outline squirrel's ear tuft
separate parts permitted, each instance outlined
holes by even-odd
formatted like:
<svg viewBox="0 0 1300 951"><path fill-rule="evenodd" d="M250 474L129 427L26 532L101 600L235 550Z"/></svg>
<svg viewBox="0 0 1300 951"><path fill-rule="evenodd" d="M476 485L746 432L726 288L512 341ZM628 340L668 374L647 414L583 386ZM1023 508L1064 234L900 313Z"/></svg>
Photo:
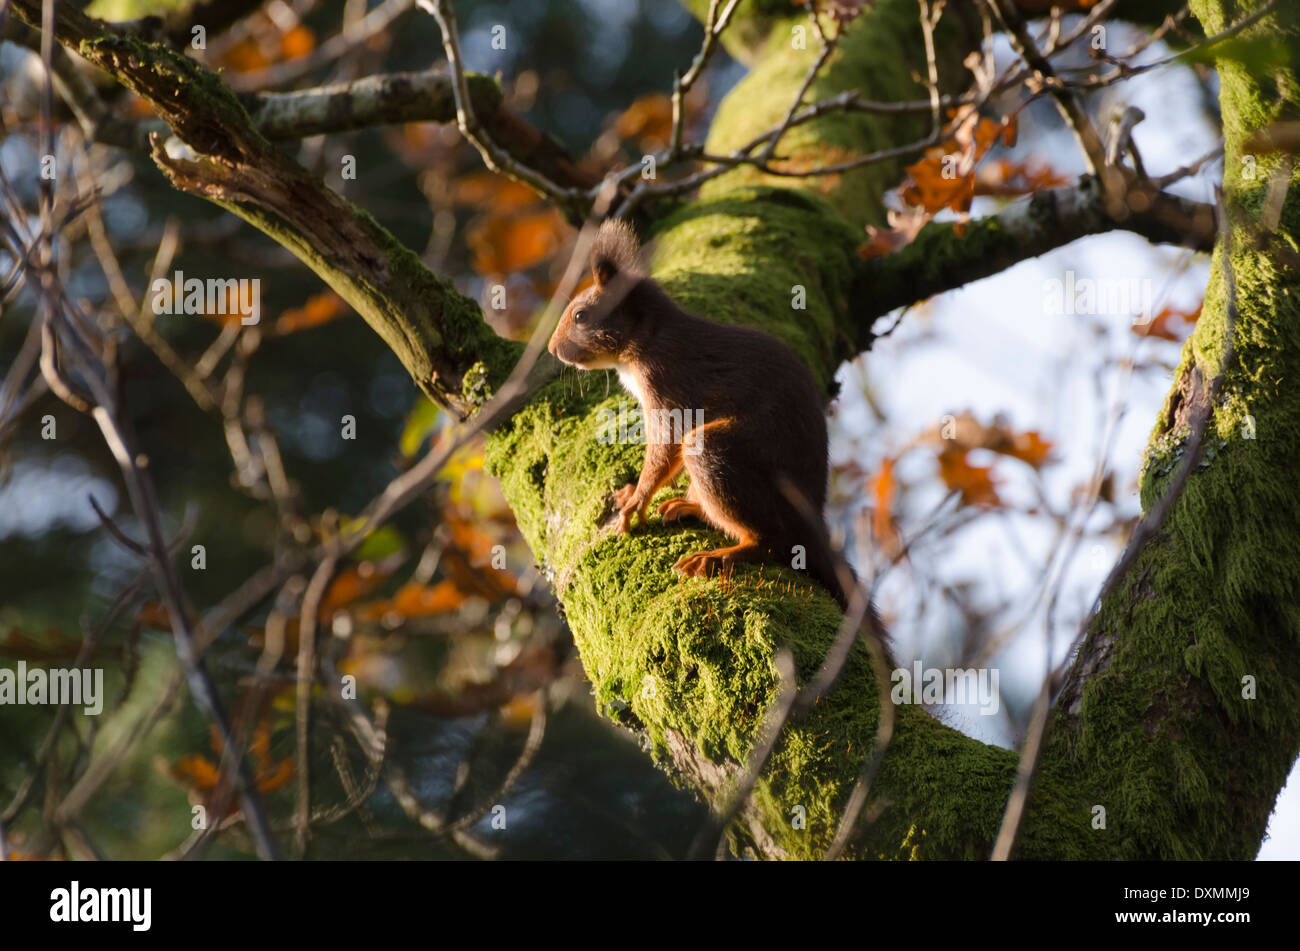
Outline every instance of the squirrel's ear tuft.
<svg viewBox="0 0 1300 951"><path fill-rule="evenodd" d="M611 219L602 223L591 250L591 268L597 285L601 287L608 285L618 274L639 275L638 258L639 243L632 228L625 220Z"/></svg>

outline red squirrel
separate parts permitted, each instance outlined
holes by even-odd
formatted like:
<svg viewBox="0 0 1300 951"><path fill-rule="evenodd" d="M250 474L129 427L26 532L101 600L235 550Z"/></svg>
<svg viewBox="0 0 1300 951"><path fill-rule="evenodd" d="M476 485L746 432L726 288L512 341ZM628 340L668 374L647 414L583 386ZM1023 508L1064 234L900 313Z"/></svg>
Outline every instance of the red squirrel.
<svg viewBox="0 0 1300 951"><path fill-rule="evenodd" d="M690 477L686 497L664 501L657 509L666 523L694 516L735 539L735 545L686 555L673 566L681 575L707 577L738 562L767 561L792 564L801 545L809 572L845 608L848 600L838 578L822 515L828 481L828 435L821 394L807 366L781 342L755 329L722 324L685 312L640 268L638 239L625 221L609 220L601 226L590 253L594 284L575 296L563 313L547 348L565 364L586 370L613 369L641 407L647 442L645 462L637 482L615 492L619 533L628 533L637 519L644 526L651 497L685 467Z"/></svg>

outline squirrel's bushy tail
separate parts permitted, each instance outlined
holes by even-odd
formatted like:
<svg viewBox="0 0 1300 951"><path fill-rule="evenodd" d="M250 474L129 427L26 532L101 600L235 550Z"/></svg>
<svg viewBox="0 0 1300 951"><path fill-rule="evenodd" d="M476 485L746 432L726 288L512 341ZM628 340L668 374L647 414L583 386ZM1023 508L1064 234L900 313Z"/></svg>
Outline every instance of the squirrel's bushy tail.
<svg viewBox="0 0 1300 951"><path fill-rule="evenodd" d="M819 537L816 541L807 547L808 573L824 587L825 587L843 610L848 611L848 595L840 582L837 570L837 559L825 540Z"/></svg>
<svg viewBox="0 0 1300 951"><path fill-rule="evenodd" d="M824 587L828 590L842 610L847 613L849 598L840 581L837 569L838 559L825 541L808 548L808 573ZM867 628L874 631L884 644L887 651L893 649L889 633L883 624L873 603L868 605L867 612L862 621ZM844 567L853 575L852 569L845 563Z"/></svg>

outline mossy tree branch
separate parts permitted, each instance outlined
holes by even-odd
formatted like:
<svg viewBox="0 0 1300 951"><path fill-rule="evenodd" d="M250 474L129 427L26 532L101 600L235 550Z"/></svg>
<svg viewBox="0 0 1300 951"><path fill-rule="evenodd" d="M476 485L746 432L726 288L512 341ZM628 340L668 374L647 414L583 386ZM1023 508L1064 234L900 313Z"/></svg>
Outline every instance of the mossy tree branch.
<svg viewBox="0 0 1300 951"><path fill-rule="evenodd" d="M1148 203L1142 213L1131 213L1122 221L1108 216L1096 179L1085 178L1077 185L1047 189L994 215L969 221L962 229L950 222L929 222L911 243L897 252L865 260L857 268L849 304L854 324L854 348L861 350L872 346L872 320L896 309L999 273L1013 265L1064 246L1080 238L1115 230L1127 230L1156 243L1177 244L1209 252L1216 241L1213 207L1154 190L1145 191Z"/></svg>
<svg viewBox="0 0 1300 951"><path fill-rule="evenodd" d="M1300 389L1300 273L1283 263L1300 234L1300 176L1290 155L1255 154L1256 173L1245 172L1252 134L1300 112L1300 7L1280 2L1261 23L1245 32L1249 59L1219 58L1226 172L1223 186L1230 230L1229 248L1217 247L1204 305L1145 455L1142 489L1143 508L1149 510L1166 486L1188 439L1189 422L1217 374L1225 373L1218 404L1211 408L1207 451L1158 538L1148 545L1121 583L1104 599L1056 708L1044 755L1086 777L1121 841L1120 855L1171 858L1252 857L1259 847L1272 806L1300 750L1300 493L1294 474L1300 462ZM1264 0L1193 0L1190 7L1211 36L1262 9ZM1265 212L1269 189L1286 194L1275 227ZM1228 327L1232 325L1235 360L1223 365ZM1224 266L1230 267L1236 292L1231 299Z"/></svg>
<svg viewBox="0 0 1300 951"><path fill-rule="evenodd" d="M276 140L340 132L386 124L426 121L451 124L457 120L453 83L445 68L418 72L371 75L349 82L285 93L257 93L245 98L254 123L265 137ZM590 190L599 185L599 179L581 168L556 140L527 123L506 103L496 79L473 73L465 75L472 108L486 132L510 157L562 186Z"/></svg>
<svg viewBox="0 0 1300 951"><path fill-rule="evenodd" d="M750 566L733 582L679 583L668 568L678 557L719 540L706 530L664 526L655 521L637 537L616 537L609 523L608 494L637 474L641 447L600 444L600 414L627 398L599 384L579 389L562 381L544 391L489 443L489 464L500 479L525 535L556 585L602 711L644 732L657 758L704 796L720 802L745 761L776 687L774 654L790 646L801 681L818 669L841 619L829 597L788 569ZM896 163L796 183L742 167L709 183L701 196L656 223L655 275L684 306L718 319L759 326L786 341L827 384L851 340L848 313L863 223L883 218L882 194L902 173ZM977 742L935 721L918 707L902 707L873 791L888 806L854 839L848 855L981 858L988 855L1015 772L1016 754ZM791 721L734 832L738 844L767 857L814 857L823 854L873 738L879 703L866 650L858 650L834 691L809 713ZM813 100L853 87L876 99L911 99L921 93L910 69L923 60L915 4L909 0L884 0L856 21L808 95ZM754 70L721 105L708 140L709 152L724 152L780 122L817 51L792 49L789 30L800 20L785 20L774 26ZM825 163L828 149L854 155L923 135L926 117L838 114L792 129L780 145L788 162ZM1068 776L1057 777L1027 823L1021 848L1037 857L1105 855L1105 844L1089 834L1085 806ZM951 88L961 82L961 35L951 26L942 31L940 73ZM796 286L808 295L805 311L790 306Z"/></svg>
<svg viewBox="0 0 1300 951"><path fill-rule="evenodd" d="M145 42L62 3L56 7L55 38L147 100L189 151L171 149L154 136L152 158L178 189L207 198L254 225L296 255L346 300L388 344L424 393L464 419L511 370L522 348L497 336L484 321L477 305L433 274L372 217L346 200L269 142L253 124L243 104L220 79L185 56L161 44ZM31 27L40 28L41 0L12 0L11 9Z"/></svg>

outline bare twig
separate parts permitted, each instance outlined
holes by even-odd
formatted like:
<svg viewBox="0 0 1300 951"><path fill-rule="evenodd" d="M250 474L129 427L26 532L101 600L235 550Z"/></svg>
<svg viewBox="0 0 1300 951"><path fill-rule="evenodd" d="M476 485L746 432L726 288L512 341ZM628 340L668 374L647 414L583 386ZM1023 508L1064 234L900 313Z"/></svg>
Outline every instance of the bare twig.
<svg viewBox="0 0 1300 951"><path fill-rule="evenodd" d="M1124 186L1123 176L1107 163L1103 143L1080 101L1071 89L1059 80L1050 62L1039 50L1019 12L1009 0L985 0L994 16L1006 29L1013 47L1020 56L1034 71L1036 81L1051 95L1063 117L1074 132L1084 156L1089 173L1100 179L1113 217L1122 212L1120 208Z"/></svg>
<svg viewBox="0 0 1300 951"><path fill-rule="evenodd" d="M442 32L444 49L453 81L457 115L457 124L462 134L477 150L488 168L525 184L549 198L563 211L581 216L586 214L589 204L587 194L581 189L561 186L515 159L493 141L474 112L467 84L465 68L461 56L455 16L449 0L418 0L418 5L436 19Z"/></svg>
<svg viewBox="0 0 1300 951"><path fill-rule="evenodd" d="M822 28L815 0L810 5L809 16L820 41L821 48L817 57L810 66L800 87L790 105L784 118L767 141L759 157L761 163L765 165L772 158L781 139L790 127L807 93L834 51L838 37L828 37Z"/></svg>
<svg viewBox="0 0 1300 951"><path fill-rule="evenodd" d="M728 0L720 15L718 10L721 0L711 0L705 24L705 33L701 48L685 74L676 77L671 101L673 122L669 148L665 163L676 161L682 155L682 144L685 122L684 99L699 77L715 51L719 39L727 26L739 0Z"/></svg>

